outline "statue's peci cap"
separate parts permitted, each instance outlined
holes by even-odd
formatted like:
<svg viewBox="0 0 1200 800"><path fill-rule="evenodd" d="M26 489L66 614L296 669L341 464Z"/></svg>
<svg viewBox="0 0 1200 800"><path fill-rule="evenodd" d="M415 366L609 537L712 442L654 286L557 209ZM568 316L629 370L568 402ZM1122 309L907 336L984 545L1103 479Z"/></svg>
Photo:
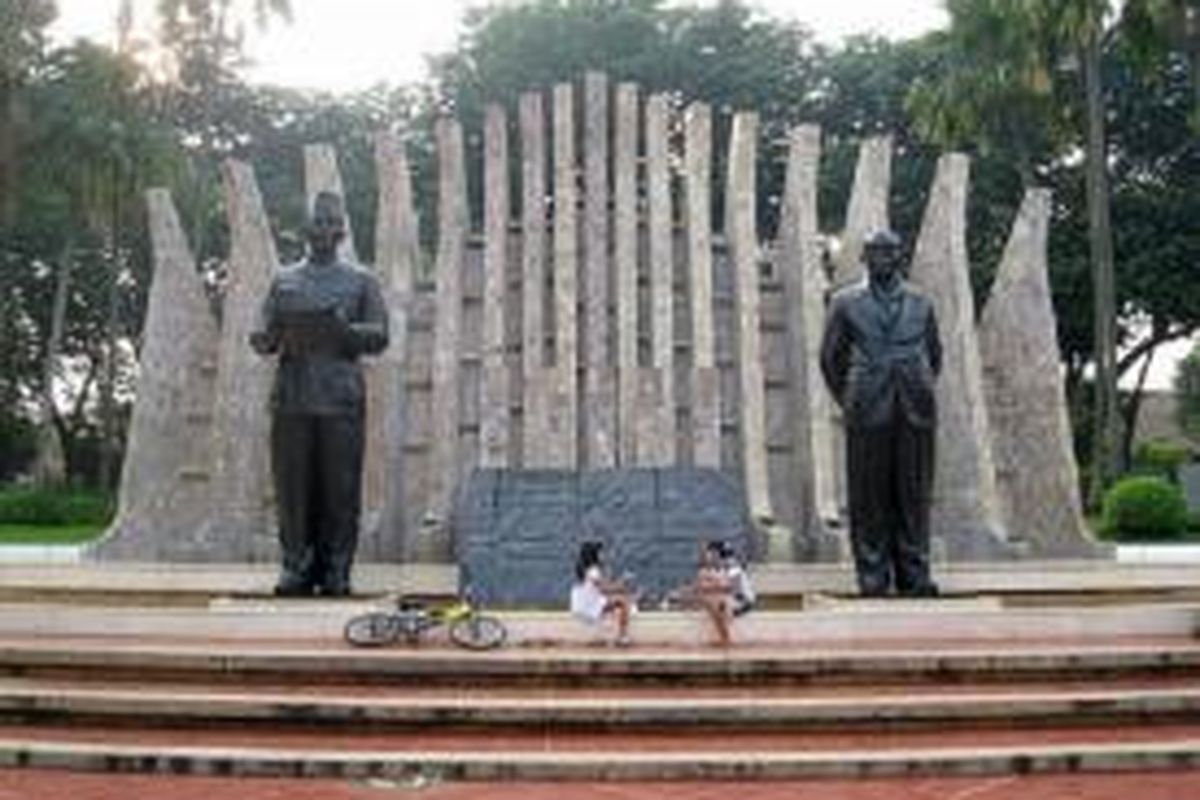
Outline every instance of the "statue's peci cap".
<svg viewBox="0 0 1200 800"><path fill-rule="evenodd" d="M897 248L901 246L901 241L899 236L894 231L884 228L869 232L864 238L863 244L864 248Z"/></svg>

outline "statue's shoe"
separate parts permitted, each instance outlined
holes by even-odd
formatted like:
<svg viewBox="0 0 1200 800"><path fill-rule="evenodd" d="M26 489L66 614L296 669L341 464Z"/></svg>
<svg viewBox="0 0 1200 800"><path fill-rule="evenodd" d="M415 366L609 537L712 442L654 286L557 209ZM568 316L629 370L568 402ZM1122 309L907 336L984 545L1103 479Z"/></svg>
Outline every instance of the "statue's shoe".
<svg viewBox="0 0 1200 800"><path fill-rule="evenodd" d="M300 582L294 582L282 581L274 587L274 595L278 597L305 597L312 596L314 588L311 584Z"/></svg>

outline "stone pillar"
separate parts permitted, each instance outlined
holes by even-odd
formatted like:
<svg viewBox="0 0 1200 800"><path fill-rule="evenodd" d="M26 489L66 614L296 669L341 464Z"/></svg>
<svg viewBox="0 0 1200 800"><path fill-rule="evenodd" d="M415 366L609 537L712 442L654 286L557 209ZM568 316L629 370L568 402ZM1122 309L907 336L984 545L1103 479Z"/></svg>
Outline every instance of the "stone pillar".
<svg viewBox="0 0 1200 800"><path fill-rule="evenodd" d="M509 191L507 125L506 115L501 107L491 104L486 111L485 133L484 212L484 270L481 397L480 408L480 462L483 467L503 468L509 465L510 436L509 399L509 376L506 358L505 319L509 210Z"/></svg>
<svg viewBox="0 0 1200 800"><path fill-rule="evenodd" d="M1047 189L1027 190L979 323L979 347L1001 504L1010 531L1019 532L1023 543L1034 557L1073 557L1102 555L1103 551L1091 537L1085 525L1079 493L1079 478L1074 454L1048 276L1047 255L1051 194Z"/></svg>
<svg viewBox="0 0 1200 800"><path fill-rule="evenodd" d="M367 555L377 550L375 539L379 530L379 516L382 512L386 479L386 440L385 436L386 394L376 357L362 359L366 389L366 442L363 467L362 498L363 518L360 525L366 535L359 543L361 554ZM323 144L304 146L306 209L310 211L317 195L324 190L335 193L345 200L346 195L334 147ZM358 264L352 233L352 221L346 209L346 235L339 247L339 258L349 263Z"/></svg>
<svg viewBox="0 0 1200 800"><path fill-rule="evenodd" d="M553 127L554 205L553 264L555 331L554 360L547 413L553 451L551 467L571 469L578 467L578 395L577 388L578 366L578 199L573 86L565 83L555 86L553 93Z"/></svg>
<svg viewBox="0 0 1200 800"><path fill-rule="evenodd" d="M789 363L794 451L803 510L801 527L794 538L800 560L837 559L844 548L829 530L840 523L834 453L833 417L834 405L819 369L819 351L826 317L825 296L828 289L818 237L817 189L820 154L820 129L814 126L799 126L791 135L778 248L787 314Z"/></svg>
<svg viewBox="0 0 1200 800"><path fill-rule="evenodd" d="M384 456L382 506L378 535L374 537L375 550L363 552L364 557L386 562L404 560L411 555L407 517L407 489L405 455L409 427L407 421L409 409L407 386L408 350L408 325L413 292L413 277L419 258L419 240L409 167L402 143L393 134L381 134L376 141L375 155L379 188L378 210L376 224L376 265L389 315L390 344L378 360L379 384L383 391L381 399Z"/></svg>
<svg viewBox="0 0 1200 800"><path fill-rule="evenodd" d="M585 75L585 110L586 122L584 131L585 187L584 209L585 277L584 291L583 348L585 356L583 420L585 431L583 442L583 463L590 468L612 468L616 462L617 441L616 375L613 367L611 322L609 314L611 273L609 254L609 196L608 173L609 151L609 84L605 74L592 72Z"/></svg>
<svg viewBox="0 0 1200 800"><path fill-rule="evenodd" d="M834 264L833 284L835 288L860 279L864 276L861 254L865 236L874 231L889 227L888 207L891 167L892 141L891 136L878 136L864 140L861 145L845 222Z"/></svg>
<svg viewBox="0 0 1200 800"><path fill-rule="evenodd" d="M638 90L636 85L624 82L616 88L616 126L614 148L614 198L615 204L614 251L617 317L618 416L618 463L624 467L634 466L637 460L638 358L638 297L637 292L638 246L637 168L638 112Z"/></svg>
<svg viewBox="0 0 1200 800"><path fill-rule="evenodd" d="M541 388L547 363L545 350L546 338L545 308L546 304L546 158L544 109L541 95L536 93L521 95L519 108L521 139L522 174L522 391L523 422L522 467L545 466L549 465L547 414L542 405L544 400Z"/></svg>
<svg viewBox="0 0 1200 800"><path fill-rule="evenodd" d="M116 517L105 538L94 547L93 554L101 558L153 561L195 561L213 557L196 538L210 512L210 451L219 331L168 190L151 188L146 194L154 266L140 356L136 400L130 422Z"/></svg>
<svg viewBox="0 0 1200 800"><path fill-rule="evenodd" d="M647 394L653 405L642 407L642 415L653 422L649 427L649 438L639 440L639 463L649 466L670 466L676 464L675 443L676 406L674 384L674 301L673 220L668 157L668 97L658 94L648 97L645 114L646 165L648 208L648 239L650 302L650 385L654 388Z"/></svg>
<svg viewBox="0 0 1200 800"><path fill-rule="evenodd" d="M436 309L432 374L432 425L431 492L428 511L440 521L446 521L453 493L459 479L460 409L459 385L462 306L462 276L468 216L462 131L459 122L450 118L443 118L436 124L439 159L439 227L436 263ZM448 554L448 540L433 549L435 553Z"/></svg>
<svg viewBox="0 0 1200 800"><path fill-rule="evenodd" d="M948 154L940 158L911 268L911 279L931 296L936 310L943 349L943 367L937 386L938 417L937 458L932 514L933 532L950 558L973 559L997 557L1010 553L1001 519L999 499L996 488L991 432L985 402L966 247L966 213L969 159L961 154Z"/></svg>
<svg viewBox="0 0 1200 800"><path fill-rule="evenodd" d="M306 197L306 213L311 211L317 194L324 190L338 194L346 202L346 194L338 165L336 149L327 144L305 145L303 150ZM346 235L339 247L339 258L350 263L358 263L353 234L353 229L347 206L346 215Z"/></svg>
<svg viewBox="0 0 1200 800"><path fill-rule="evenodd" d="M261 307L278 265L273 239L252 169L244 163L229 159L222 167L230 237L229 277L225 290L214 409L212 484L209 519L202 532L201 548L217 561L275 560L279 548L274 529L273 496L269 453L270 415L269 400L275 372L275 359L259 356L249 347L249 334L260 326Z"/></svg>
<svg viewBox="0 0 1200 800"><path fill-rule="evenodd" d="M707 104L695 103L688 107L685 117L685 162L686 224L692 355L690 399L692 462L695 466L720 468L720 382L715 360L711 223L711 112Z"/></svg>
<svg viewBox="0 0 1200 800"><path fill-rule="evenodd" d="M765 385L762 356L761 333L759 250L756 228L756 182L755 177L758 121L757 114L743 112L735 115L731 137L727 182L725 233L730 245L736 307L739 387L740 391L739 418L742 476L749 511L754 519L768 521L773 519L769 496L767 461Z"/></svg>

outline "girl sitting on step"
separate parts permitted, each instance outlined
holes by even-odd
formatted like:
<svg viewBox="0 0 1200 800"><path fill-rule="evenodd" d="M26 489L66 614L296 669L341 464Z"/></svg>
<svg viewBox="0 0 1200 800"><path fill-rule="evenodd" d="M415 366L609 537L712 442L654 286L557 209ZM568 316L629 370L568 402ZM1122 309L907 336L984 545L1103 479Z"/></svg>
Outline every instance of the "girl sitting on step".
<svg viewBox="0 0 1200 800"><path fill-rule="evenodd" d="M627 588L621 582L612 580L606 576L601 555L604 545L598 541L586 541L581 544L575 566L575 581L570 593L570 609L573 614L589 624L596 625L606 618L615 618L617 625L617 646L627 646L630 642L628 628L632 604Z"/></svg>

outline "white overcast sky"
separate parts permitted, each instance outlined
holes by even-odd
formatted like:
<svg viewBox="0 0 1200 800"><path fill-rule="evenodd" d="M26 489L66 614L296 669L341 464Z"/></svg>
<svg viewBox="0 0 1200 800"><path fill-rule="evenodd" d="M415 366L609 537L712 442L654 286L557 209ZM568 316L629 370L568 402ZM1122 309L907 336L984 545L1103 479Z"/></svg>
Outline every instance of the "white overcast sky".
<svg viewBox="0 0 1200 800"><path fill-rule="evenodd" d="M253 34L250 52L256 63L250 76L257 80L296 87L341 90L361 89L380 82L406 83L424 76L424 56L453 48L463 13L468 7L488 4L477 0L293 0L294 20L291 25L276 23L263 35ZM944 24L943 0L760 0L751 4L777 17L802 21L824 41L836 42L848 34L872 32L893 37L914 36ZM60 40L81 36L113 41L118 0L57 0L60 14L53 30ZM134 0L138 27L152 24L155 0ZM251 0L233 0L246 9Z"/></svg>

